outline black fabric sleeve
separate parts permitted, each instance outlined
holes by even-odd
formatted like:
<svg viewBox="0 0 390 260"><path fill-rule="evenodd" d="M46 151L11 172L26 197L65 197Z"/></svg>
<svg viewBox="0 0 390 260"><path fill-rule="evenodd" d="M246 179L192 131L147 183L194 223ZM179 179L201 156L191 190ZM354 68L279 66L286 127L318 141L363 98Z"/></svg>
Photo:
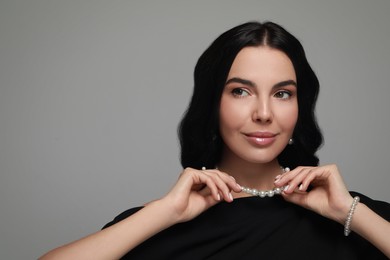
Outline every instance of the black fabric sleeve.
<svg viewBox="0 0 390 260"><path fill-rule="evenodd" d="M390 221L390 204L386 202L377 200L374 200L362 194L357 192L351 191L350 193L352 197L359 196L360 198L360 202L364 204L379 215L388 221Z"/></svg>
<svg viewBox="0 0 390 260"><path fill-rule="evenodd" d="M102 229L104 229L113 225L123 220L137 212L144 207L136 207L127 210L123 212L117 216L110 222L105 225Z"/></svg>

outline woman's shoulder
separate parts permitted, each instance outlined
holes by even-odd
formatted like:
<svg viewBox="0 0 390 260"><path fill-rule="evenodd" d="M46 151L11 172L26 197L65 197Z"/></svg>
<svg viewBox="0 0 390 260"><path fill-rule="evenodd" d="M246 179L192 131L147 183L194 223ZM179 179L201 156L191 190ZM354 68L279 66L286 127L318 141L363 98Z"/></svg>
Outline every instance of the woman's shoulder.
<svg viewBox="0 0 390 260"><path fill-rule="evenodd" d="M110 222L103 226L105 227L101 228L104 229L113 225L123 220L132 215L144 207L142 206L138 207L131 208L123 212L117 216Z"/></svg>
<svg viewBox="0 0 390 260"><path fill-rule="evenodd" d="M360 202L364 204L379 215L386 219L386 220L390 221L390 203L384 201L378 200L373 199L361 193L353 191L349 192L353 197L358 196L360 197Z"/></svg>

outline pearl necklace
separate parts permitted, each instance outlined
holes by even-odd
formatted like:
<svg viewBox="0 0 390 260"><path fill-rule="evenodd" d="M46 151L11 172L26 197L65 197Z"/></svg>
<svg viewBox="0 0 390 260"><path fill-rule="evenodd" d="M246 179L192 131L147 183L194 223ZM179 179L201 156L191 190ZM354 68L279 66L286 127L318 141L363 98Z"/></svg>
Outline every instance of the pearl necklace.
<svg viewBox="0 0 390 260"><path fill-rule="evenodd" d="M262 191L262 190L253 189L246 187L242 187L242 192L246 193L251 195L258 196L261 198L263 198L267 196L269 197L273 197L275 195L279 195L285 190L287 186L285 186L281 187L274 188L271 190ZM286 168L282 168L283 173L290 171L290 170L287 166Z"/></svg>

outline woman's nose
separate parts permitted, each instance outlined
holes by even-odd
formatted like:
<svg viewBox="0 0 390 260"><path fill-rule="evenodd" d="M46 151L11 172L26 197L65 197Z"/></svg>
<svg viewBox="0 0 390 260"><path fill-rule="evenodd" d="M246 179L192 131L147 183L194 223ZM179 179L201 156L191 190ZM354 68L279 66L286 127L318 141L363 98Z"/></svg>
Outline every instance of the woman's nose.
<svg viewBox="0 0 390 260"><path fill-rule="evenodd" d="M253 121L263 123L268 123L272 122L273 115L272 112L271 106L268 100L262 99L260 101L259 99L254 108L253 115Z"/></svg>

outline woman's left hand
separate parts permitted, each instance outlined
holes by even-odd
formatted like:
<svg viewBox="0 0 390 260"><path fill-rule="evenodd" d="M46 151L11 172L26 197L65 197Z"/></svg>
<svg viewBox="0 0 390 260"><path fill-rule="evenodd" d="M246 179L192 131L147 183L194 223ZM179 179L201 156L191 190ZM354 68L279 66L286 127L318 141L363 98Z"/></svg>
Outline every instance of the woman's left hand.
<svg viewBox="0 0 390 260"><path fill-rule="evenodd" d="M311 210L323 216L343 224L353 200L346 187L336 165L324 165L326 166L312 167L298 167L282 175L276 179L275 184L278 187L287 186L282 194L286 200Z"/></svg>

